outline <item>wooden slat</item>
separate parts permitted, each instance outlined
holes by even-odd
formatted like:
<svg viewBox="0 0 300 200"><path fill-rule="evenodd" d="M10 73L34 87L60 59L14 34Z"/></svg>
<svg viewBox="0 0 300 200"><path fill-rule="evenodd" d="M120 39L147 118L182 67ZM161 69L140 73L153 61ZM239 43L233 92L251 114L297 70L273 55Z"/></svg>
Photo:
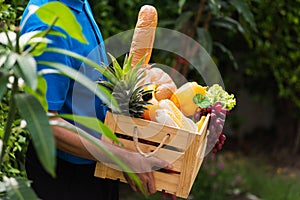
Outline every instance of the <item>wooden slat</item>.
<svg viewBox="0 0 300 200"><path fill-rule="evenodd" d="M201 147L198 151L196 156L197 160L196 163L192 176L192 182L194 182L199 171L203 161L205 153L207 141L207 137L206 136L202 142Z"/></svg>
<svg viewBox="0 0 300 200"><path fill-rule="evenodd" d="M176 196L177 190L179 179L180 174L171 174L159 172L155 171L153 175L154 175L156 188L159 191L164 191L171 194L175 194Z"/></svg>
<svg viewBox="0 0 300 200"><path fill-rule="evenodd" d="M138 137L142 139L146 139L153 142L160 143L167 134L170 134L170 138L165 143L169 145L183 150L187 149L196 134L192 132L186 130L182 130L174 127L166 126L165 125L150 121L141 119L133 118L127 116L112 114L107 115L107 120L111 123L115 122L117 125L113 131L132 137L134 128L136 125L138 128Z"/></svg>
<svg viewBox="0 0 300 200"><path fill-rule="evenodd" d="M180 174L172 174L156 171L153 172L153 173L155 180L155 185L157 190L160 191L165 191L172 194L176 194L179 178ZM101 163L97 163L96 167L95 174L96 177L112 179L113 180L119 180L122 182L127 183L126 179L124 177L122 172L108 167L105 164ZM103 172L104 170L105 174Z"/></svg>
<svg viewBox="0 0 300 200"><path fill-rule="evenodd" d="M117 124L115 119L112 113L111 112L107 112L106 115L104 123L114 132L115 132Z"/></svg>
<svg viewBox="0 0 300 200"><path fill-rule="evenodd" d="M188 196L195 179L198 172L200 166L199 162L203 162L197 154L202 146L201 146L203 141L206 136L206 134L201 134L196 137L185 153L184 157L182 161L182 170L180 175L180 179L178 185L177 195L182 197L186 197ZM209 119L209 115L204 122L203 125L204 126L206 130L208 125Z"/></svg>

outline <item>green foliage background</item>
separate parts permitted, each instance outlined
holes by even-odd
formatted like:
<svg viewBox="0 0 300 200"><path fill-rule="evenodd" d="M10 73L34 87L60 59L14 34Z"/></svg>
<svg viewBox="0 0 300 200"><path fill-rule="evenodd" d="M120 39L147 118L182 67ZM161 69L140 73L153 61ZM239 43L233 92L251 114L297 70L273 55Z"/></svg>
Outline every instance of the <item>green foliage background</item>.
<svg viewBox="0 0 300 200"><path fill-rule="evenodd" d="M27 149L28 137L28 132L20 127L21 118L17 115L16 120L14 120L11 137L9 139L8 145L2 166L0 174L1 180L3 176L14 177L19 177L17 176L26 177L24 164L25 158L25 153ZM0 0L0 31L7 29L13 30L19 23L21 14L27 1L23 0L16 0L10 1ZM5 124L7 120L8 110L9 110L8 101L10 94L8 93L3 98L0 104L0 138L3 138Z"/></svg>
<svg viewBox="0 0 300 200"><path fill-rule="evenodd" d="M235 1L208 0L197 27L192 27L199 7L199 1L193 0L186 1L182 0L175 1L127 0L122 1L112 0L90 0L95 17L103 34L104 40L120 32L134 28L140 7L145 4L155 5L159 14L159 27L168 28L190 34L193 28L200 28L202 35L196 33L191 36L207 44L206 48L211 49L211 54L218 66L224 80L226 88L230 93L239 94L239 88L244 88L251 94L250 98L261 100L268 104L274 105L275 112L272 129L263 133L266 138L272 137L272 149L286 148L289 152L299 153L300 139L300 49L300 9L300 0L289 0L285 1L279 0L250 0L240 1L248 4L253 15L241 12L232 5ZM13 136L10 141L1 175L18 176L25 176L22 165L26 148L26 141L27 133L19 128L20 119L16 119L13 126ZM18 0L10 1L0 0L0 27L13 29L18 23L27 0ZM0 137L2 137L8 107L4 100L0 105ZM172 66L176 64L175 57L168 55L159 55L154 52L153 59L164 59L163 63ZM188 68L187 77L195 80L192 69ZM213 16L206 25L206 20L209 13ZM219 3L222 7L215 6L214 2ZM205 41L199 37L205 35ZM223 17L231 17L225 21ZM248 22L253 20L255 24ZM267 144L271 142L267 139Z"/></svg>
<svg viewBox="0 0 300 200"><path fill-rule="evenodd" d="M20 127L20 118L18 117L14 122L13 128L12 130L12 134L9 140L8 147L6 150L7 154L5 154L4 160L2 166L3 164L3 168L1 169L0 176L1 177L5 176L12 177L20 176L25 177L25 173L24 169L25 169L24 163L26 148L28 140L28 132ZM4 98L4 100L0 105L0 138L4 137L3 136L5 123L7 118L8 109L8 105L7 98Z"/></svg>
<svg viewBox="0 0 300 200"><path fill-rule="evenodd" d="M299 81L300 73L300 47L299 49L300 39L299 35L300 33L300 13L299 9L300 4L300 0L290 1L282 1L277 0L273 1L263 1L259 4L253 6L253 11L257 21L259 22L258 25L259 32L252 35L254 43L253 50L253 59L247 70L247 75L259 80L264 79L275 80L277 84L277 92L279 97L282 97L291 102L300 109L300 79Z"/></svg>

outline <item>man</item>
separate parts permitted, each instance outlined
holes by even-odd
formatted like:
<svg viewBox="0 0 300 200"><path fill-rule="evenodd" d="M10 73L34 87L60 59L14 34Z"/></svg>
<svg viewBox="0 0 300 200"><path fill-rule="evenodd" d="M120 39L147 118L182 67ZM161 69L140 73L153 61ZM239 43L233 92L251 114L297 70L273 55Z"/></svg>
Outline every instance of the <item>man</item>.
<svg viewBox="0 0 300 200"><path fill-rule="evenodd" d="M76 200L87 199L91 200L96 199L101 200L118 199L118 183L114 181L100 179L93 176L96 158L94 156L96 152L97 157L102 157L101 161L108 162L112 161L101 151L74 133L65 129L53 125L53 132L57 148L57 161L56 178L53 178L44 171L31 144L29 147L26 160L26 169L29 179L34 181L32 186L40 198L47 200ZM47 82L47 97L49 112L56 113L64 113L96 117L102 121L105 117L106 108L101 105L101 100L97 98L90 92L75 81L61 75L55 74L49 74L44 76ZM61 48L69 50L90 58L99 63L107 63L106 55L101 34L95 22L89 5L87 0L58 0L70 8L77 20L83 28L83 33L89 43L83 44L70 37L65 38L56 36L46 36L53 42L48 46ZM128 166L136 172L142 172L137 174L146 190L150 194L156 192L155 188L153 175L151 171L152 167L170 167L170 165L164 161L154 158L145 158L137 153L128 151L103 142L99 140L100 143L117 156ZM94 81L98 80L102 75L96 71L75 59L60 54L50 53L44 53L36 60L45 60L59 62L79 71L80 71ZM36 30L44 30L49 27L42 23L35 14L23 21L21 34ZM39 6L54 0L31 0L23 13L23 20L29 11L31 5ZM138 190L135 182L128 179L129 183L134 190ZM73 123L60 118L56 119L66 123ZM46 67L39 65L38 68L40 70ZM58 27L54 27L54 30L61 31ZM92 134L94 133L90 130L85 130Z"/></svg>

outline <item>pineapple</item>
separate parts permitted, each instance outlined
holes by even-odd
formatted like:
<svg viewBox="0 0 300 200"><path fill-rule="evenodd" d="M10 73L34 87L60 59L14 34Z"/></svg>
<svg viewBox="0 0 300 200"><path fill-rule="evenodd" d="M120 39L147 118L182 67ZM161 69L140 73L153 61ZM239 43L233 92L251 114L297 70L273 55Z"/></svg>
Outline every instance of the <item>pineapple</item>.
<svg viewBox="0 0 300 200"><path fill-rule="evenodd" d="M126 56L122 68L114 57L110 55L112 62L112 66L105 66L107 71L105 72L107 80L101 79L98 83L104 86L112 92L112 95L116 100L119 106L119 114L125 115L138 118L142 118L142 115L147 108L145 106L150 104L145 100L142 97L152 92L151 90L144 90L144 87L149 84L140 85L141 80L143 79L144 75L145 68L141 68L141 64L143 59L132 68L131 66L132 62L132 56Z"/></svg>

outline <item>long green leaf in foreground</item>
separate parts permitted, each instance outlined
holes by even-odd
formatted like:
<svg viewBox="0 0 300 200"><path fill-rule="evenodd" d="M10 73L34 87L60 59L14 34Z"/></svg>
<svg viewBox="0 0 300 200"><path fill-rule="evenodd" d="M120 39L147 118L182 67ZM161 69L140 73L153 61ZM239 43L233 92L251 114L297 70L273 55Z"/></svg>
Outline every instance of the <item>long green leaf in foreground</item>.
<svg viewBox="0 0 300 200"><path fill-rule="evenodd" d="M117 157L111 152L107 150L104 146L103 147L97 138L96 138L84 131L75 127L76 126L69 125L65 123L55 120L50 120L50 124L54 126L59 126L66 129L73 131L73 132L78 134L85 139L97 147L101 150L115 163L124 171L127 172L130 177L138 186L141 190L146 196L146 192L145 189L141 183L139 179L133 171L127 166Z"/></svg>
<svg viewBox="0 0 300 200"><path fill-rule="evenodd" d="M34 146L37 151L37 155L43 166L46 171L54 177L55 175L55 168L56 164L55 153L55 147L54 138L51 127L49 123L49 119L43 107L40 103L34 96L25 93L15 94L15 100L19 111L21 116L26 120L27 124L27 129L29 130L32 141Z"/></svg>
<svg viewBox="0 0 300 200"><path fill-rule="evenodd" d="M30 55L28 54L26 55L17 55L17 59L18 65L16 65L15 69L18 73L19 78L22 78L28 86L30 86L34 91L37 87L37 75L36 77L37 69L36 62L34 58Z"/></svg>
<svg viewBox="0 0 300 200"><path fill-rule="evenodd" d="M110 105L110 108L114 111L118 111L118 105L115 99L108 90L104 87L92 81L84 75L76 70L73 69L67 66L60 63L56 63L45 61L41 61L37 63L39 64L49 66L58 70L64 75L74 80L80 80L81 84L92 92L94 92L96 96L98 96L105 104Z"/></svg>
<svg viewBox="0 0 300 200"><path fill-rule="evenodd" d="M103 134L110 139L115 142L119 144L120 144L119 140L118 139L112 130L108 127L100 120L96 118L83 116L67 114L60 114L59 116L66 119L70 120L74 120L75 122L80 124L88 128L98 132L99 134Z"/></svg>
<svg viewBox="0 0 300 200"><path fill-rule="evenodd" d="M40 75L38 75L37 78L38 83L37 85L37 89L35 90L31 90L33 89L26 85L25 84L24 91L27 93L32 95L36 98L38 99L38 100L41 104L46 112L48 111L48 103L46 97L47 84L45 79Z"/></svg>

